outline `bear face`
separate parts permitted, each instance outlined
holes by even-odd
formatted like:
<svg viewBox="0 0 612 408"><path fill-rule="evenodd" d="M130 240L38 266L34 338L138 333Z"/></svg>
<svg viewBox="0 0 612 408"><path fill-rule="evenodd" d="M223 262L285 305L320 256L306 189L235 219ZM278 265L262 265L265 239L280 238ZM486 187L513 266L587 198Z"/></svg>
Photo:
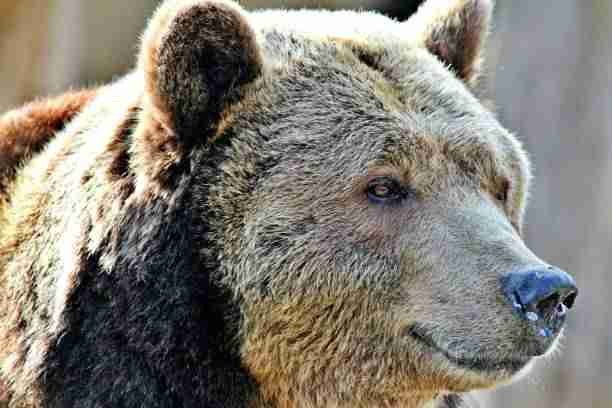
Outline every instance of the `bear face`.
<svg viewBox="0 0 612 408"><path fill-rule="evenodd" d="M478 57L486 32L487 2L466 2L460 11L447 10L447 16L482 32L459 35L465 55L448 57L431 48L402 43L402 26L380 28L379 16L347 14L342 27L321 33L307 26L315 24L300 13L282 15L282 33L270 28L261 33L263 59L275 74L263 77L224 125L232 140L219 184L210 190L211 207L224 209L217 216L227 215L229 201L238 224L216 225L226 233L223 246L233 293L242 299L245 315L240 353L260 383L272 385L269 394L277 398L304 390L312 396L312 405L323 405L322 394L366 400L376 395L383 401L416 389L425 394L446 390L460 392L504 382L529 369L532 358L550 351L554 338L543 340L529 321L518 319L501 288L500 277L507 272L547 265L526 248L521 239L521 226L530 176L527 158L517 142L469 90L478 71ZM435 45L447 49L458 47L438 29L428 28L440 36ZM330 27L335 14L312 13L322 27ZM430 3L408 25L435 14ZM249 152L253 139L265 142ZM271 22L277 14L267 12L264 19ZM244 261L238 266L232 261L239 257Z"/></svg>
<svg viewBox="0 0 612 408"><path fill-rule="evenodd" d="M535 357L552 352L577 291L571 278L537 258L521 241L521 227L530 176L528 160L518 141L504 129L475 95L492 6L488 0L428 1L408 22L395 22L376 14L344 12L245 12L231 1L175 0L161 5L145 34L136 73L97 93L95 101L16 179L5 222L10 240L0 246L4 303L8 330L0 331L2 374L16 395L30 395L35 406L77 405L275 407L322 406L431 406L449 395L507 382L529 369ZM26 241L60 215L64 228L40 233ZM22 197L36 217L18 217ZM53 233L72 245L42 244ZM26 200L26 191L40 183L47 189ZM49 259L28 262L39 247ZM17 289L35 280L35 290Z"/></svg>

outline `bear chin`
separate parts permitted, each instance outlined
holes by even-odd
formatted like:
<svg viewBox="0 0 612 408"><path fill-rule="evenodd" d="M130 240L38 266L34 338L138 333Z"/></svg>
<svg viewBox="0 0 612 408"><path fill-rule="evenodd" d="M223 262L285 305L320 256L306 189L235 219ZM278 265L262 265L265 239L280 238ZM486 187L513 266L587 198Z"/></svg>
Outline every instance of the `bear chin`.
<svg viewBox="0 0 612 408"><path fill-rule="evenodd" d="M554 341L543 356L532 356L516 354L504 359L470 357L459 357L438 345L424 328L417 326L412 326L408 332L409 336L421 346L424 354L429 354L432 365L450 377L457 379L455 386L449 387L452 392L462 393L471 391L475 389L490 388L498 386L511 384L524 378L531 373L536 362L550 357L559 350L560 334Z"/></svg>

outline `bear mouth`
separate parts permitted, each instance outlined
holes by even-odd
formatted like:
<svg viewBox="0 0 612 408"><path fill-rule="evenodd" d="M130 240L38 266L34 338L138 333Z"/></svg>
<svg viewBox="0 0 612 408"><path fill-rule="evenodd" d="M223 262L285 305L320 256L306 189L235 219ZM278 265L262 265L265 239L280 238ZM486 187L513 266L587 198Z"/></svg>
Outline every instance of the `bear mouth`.
<svg viewBox="0 0 612 408"><path fill-rule="evenodd" d="M438 354L440 354L447 360L459 368L466 369L477 372L492 374L494 373L507 372L511 375L518 373L530 363L532 357L505 359L498 360L498 359L484 357L460 357L452 355L449 351L439 346L428 333L424 327L419 325L413 325L408 330L409 335L420 343L426 346Z"/></svg>

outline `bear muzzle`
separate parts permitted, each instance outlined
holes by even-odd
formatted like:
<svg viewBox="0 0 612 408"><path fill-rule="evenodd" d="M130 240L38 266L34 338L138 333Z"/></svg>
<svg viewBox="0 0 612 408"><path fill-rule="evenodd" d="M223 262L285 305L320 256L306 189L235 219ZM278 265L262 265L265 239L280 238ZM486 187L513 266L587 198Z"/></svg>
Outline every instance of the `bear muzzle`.
<svg viewBox="0 0 612 408"><path fill-rule="evenodd" d="M567 273L558 268L551 266L537 266L507 273L500 278L503 293L517 316L528 323L535 339L535 346L530 350L534 356L545 354L553 343L563 327L568 311L573 307L578 291L574 279Z"/></svg>

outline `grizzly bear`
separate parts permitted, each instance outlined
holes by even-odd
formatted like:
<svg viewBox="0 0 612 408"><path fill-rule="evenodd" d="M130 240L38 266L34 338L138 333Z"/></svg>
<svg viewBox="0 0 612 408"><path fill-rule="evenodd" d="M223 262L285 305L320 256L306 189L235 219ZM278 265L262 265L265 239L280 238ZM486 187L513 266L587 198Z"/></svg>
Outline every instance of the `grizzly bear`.
<svg viewBox="0 0 612 408"><path fill-rule="evenodd" d="M553 351L578 291L572 277L539 259L523 244L521 229L530 176L528 160L519 143L483 104L478 80L493 7L492 0L428 0L410 20L401 23L371 12L281 11L247 12L230 0L168 0L160 6L144 35L136 70L111 85L33 103L0 117L0 394L8 407L287 407L424 407L459 406L462 393L506 383L529 370L535 360Z"/></svg>

